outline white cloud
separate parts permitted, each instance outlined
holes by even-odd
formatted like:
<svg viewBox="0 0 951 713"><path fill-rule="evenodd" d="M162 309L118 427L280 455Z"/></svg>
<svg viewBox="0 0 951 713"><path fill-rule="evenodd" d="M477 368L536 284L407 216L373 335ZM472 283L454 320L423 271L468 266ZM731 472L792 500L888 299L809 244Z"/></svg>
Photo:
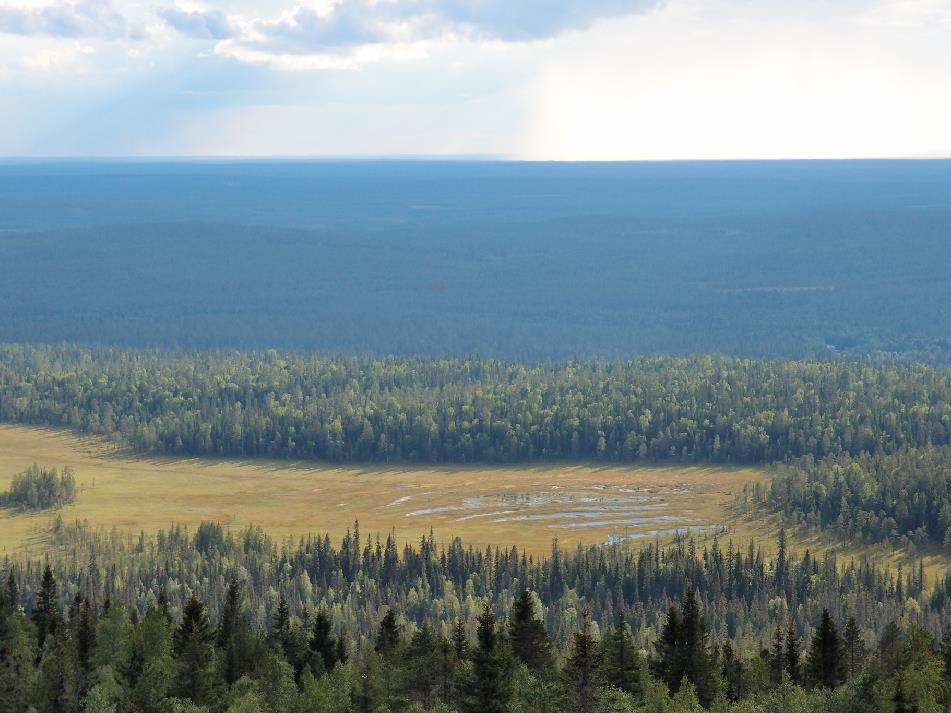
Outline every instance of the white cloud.
<svg viewBox="0 0 951 713"><path fill-rule="evenodd" d="M223 39L234 36L236 30L231 21L221 10L186 10L177 7L157 9L158 15L171 27L187 37L203 39Z"/></svg>
<svg viewBox="0 0 951 713"><path fill-rule="evenodd" d="M519 0L326 0L322 2L296 5L270 17L238 15L227 17L217 10L187 11L176 7L158 11L169 25L189 37L208 37L223 40L216 46L216 54L255 64L267 64L278 69L354 68L370 62L424 56L426 44L459 40L496 43L531 42L549 39L571 30L584 30L597 20L628 15L653 9L661 0Z"/></svg>
<svg viewBox="0 0 951 713"><path fill-rule="evenodd" d="M44 35L69 38L82 37L122 38L139 36L139 30L128 22L124 16L115 10L109 0L77 0L67 2L61 1L49 4L29 6L0 3L0 34L25 35Z"/></svg>

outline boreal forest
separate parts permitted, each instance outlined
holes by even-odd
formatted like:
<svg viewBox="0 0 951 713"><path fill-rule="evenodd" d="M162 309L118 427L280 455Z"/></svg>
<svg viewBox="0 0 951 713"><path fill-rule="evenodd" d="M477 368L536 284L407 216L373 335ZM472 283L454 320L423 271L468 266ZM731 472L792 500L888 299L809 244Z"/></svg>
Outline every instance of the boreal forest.
<svg viewBox="0 0 951 713"><path fill-rule="evenodd" d="M951 163L946 161L700 162L609 164L472 161L36 161L0 164L0 713L948 713L951 709L951 224ZM200 26L201 12L166 12L227 46L230 20ZM84 18L95 3L69 3ZM397 3L362 3L367 12Z"/></svg>

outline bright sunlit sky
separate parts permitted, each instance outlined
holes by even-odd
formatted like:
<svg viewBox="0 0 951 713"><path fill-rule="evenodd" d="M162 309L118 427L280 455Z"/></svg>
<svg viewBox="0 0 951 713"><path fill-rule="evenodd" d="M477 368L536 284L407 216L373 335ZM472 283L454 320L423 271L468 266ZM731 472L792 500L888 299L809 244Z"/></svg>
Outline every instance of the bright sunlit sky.
<svg viewBox="0 0 951 713"><path fill-rule="evenodd" d="M315 2L224 0L0 0L0 156L296 155L483 155L530 159L660 159L951 156L951 0L319 0Z"/></svg>

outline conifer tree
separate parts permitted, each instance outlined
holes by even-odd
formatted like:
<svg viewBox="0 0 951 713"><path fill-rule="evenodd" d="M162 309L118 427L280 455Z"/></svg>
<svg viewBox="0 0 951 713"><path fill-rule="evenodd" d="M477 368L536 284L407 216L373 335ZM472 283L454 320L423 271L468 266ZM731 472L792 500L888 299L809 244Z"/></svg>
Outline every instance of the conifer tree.
<svg viewBox="0 0 951 713"><path fill-rule="evenodd" d="M541 672L553 664L551 644L543 623L536 615L534 599L530 591L526 587L515 600L508 622L509 641L515 658L523 663L534 672Z"/></svg>
<svg viewBox="0 0 951 713"><path fill-rule="evenodd" d="M785 661L785 670L790 681L795 684L801 683L801 655L800 642L794 625L791 621L786 631L784 659Z"/></svg>
<svg viewBox="0 0 951 713"><path fill-rule="evenodd" d="M786 661L784 647L784 629L782 625L777 625L774 631L773 642L769 657L770 671L770 677L773 684L778 685L782 684L786 667Z"/></svg>
<svg viewBox="0 0 951 713"><path fill-rule="evenodd" d="M411 699L419 703L426 709L431 708L433 701L437 670L436 641L430 628L425 625L413 633L406 651L403 674L403 684Z"/></svg>
<svg viewBox="0 0 951 713"><path fill-rule="evenodd" d="M271 639L280 649L287 658L291 651L291 626L289 606L283 593L281 593L279 599L278 606L273 615L272 620Z"/></svg>
<svg viewBox="0 0 951 713"><path fill-rule="evenodd" d="M93 657L96 640L95 615L87 599L83 599L76 595L79 600L77 620L75 627L75 636L76 656L78 667L80 698L84 697L91 686L94 667L93 662Z"/></svg>
<svg viewBox="0 0 951 713"><path fill-rule="evenodd" d="M843 644L847 679L851 680L857 676L861 669L866 653L865 643L863 639L854 616L850 616L846 624L843 634Z"/></svg>
<svg viewBox="0 0 951 713"><path fill-rule="evenodd" d="M641 657L635 646L629 629L625 620L624 611L619 609L615 625L608 635L604 637L603 650L603 669L604 679L606 683L624 692L632 694L639 700L643 692L642 681L643 674Z"/></svg>
<svg viewBox="0 0 951 713"><path fill-rule="evenodd" d="M453 624L452 635L452 643L457 660L462 661L468 659L471 653L471 646L465 622L460 618L456 618Z"/></svg>
<svg viewBox="0 0 951 713"><path fill-rule="evenodd" d="M695 590L691 585L686 592L683 603L683 623L685 676L696 688L699 701L705 708L710 706L716 693L716 684L714 667L710 652L706 624L700 612L699 599Z"/></svg>
<svg viewBox="0 0 951 713"><path fill-rule="evenodd" d="M48 635L55 635L58 626L59 614L57 589L50 565L48 563L45 568L32 617L37 629L37 644L41 651Z"/></svg>
<svg viewBox="0 0 951 713"><path fill-rule="evenodd" d="M509 697L508 678L496 625L496 619L490 604L487 600L478 619L477 640L472 656L472 674L462 701L462 713L504 713Z"/></svg>
<svg viewBox="0 0 951 713"><path fill-rule="evenodd" d="M201 706L211 701L216 687L214 664L214 647L215 635L205 611L204 604L193 594L184 608L181 622L174 635L174 651L176 663L175 690L179 697L186 698Z"/></svg>
<svg viewBox="0 0 951 713"><path fill-rule="evenodd" d="M723 648L722 665L722 673L725 684L725 694L728 701L733 702L739 702L743 695L743 664L736 655L733 646L730 641L726 641Z"/></svg>
<svg viewBox="0 0 951 713"><path fill-rule="evenodd" d="M834 623L828 611L824 609L822 613L820 622L813 636L808 660L809 674L810 679L814 686L835 689L844 679L844 662L842 654L842 643Z"/></svg>
<svg viewBox="0 0 951 713"><path fill-rule="evenodd" d="M222 610L218 626L216 643L220 649L224 649L234 634L241 619L241 595L240 586L236 578L232 577L229 582L225 605Z"/></svg>
<svg viewBox="0 0 951 713"><path fill-rule="evenodd" d="M569 655L565 662L563 674L565 678L568 710L574 713L592 713L597 707L599 700L599 684L600 654L597 642L592 633L592 628L589 611L585 610L582 615L581 629L573 635Z"/></svg>
<svg viewBox="0 0 951 713"><path fill-rule="evenodd" d="M393 609L388 609L380 623L378 630L375 648L375 651L386 658L394 653L400 644L402 635L401 628L397 623Z"/></svg>
<svg viewBox="0 0 951 713"><path fill-rule="evenodd" d="M654 663L655 675L666 684L671 693L675 693L678 689L686 671L683 643L683 622L677 606L671 605L668 610L667 618L659 638L655 645L657 655Z"/></svg>
<svg viewBox="0 0 951 713"><path fill-rule="evenodd" d="M315 674L331 672L339 659L339 644L332 632L332 622L323 609L316 612L312 629L312 635L309 642L309 648L312 660L316 665Z"/></svg>

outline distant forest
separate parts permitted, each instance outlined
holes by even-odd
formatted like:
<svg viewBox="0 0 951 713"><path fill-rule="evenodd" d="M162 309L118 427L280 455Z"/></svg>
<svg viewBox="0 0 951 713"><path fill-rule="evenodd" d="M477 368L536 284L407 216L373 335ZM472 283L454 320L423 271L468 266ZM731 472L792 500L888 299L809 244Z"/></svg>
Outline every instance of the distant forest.
<svg viewBox="0 0 951 713"><path fill-rule="evenodd" d="M756 500L802 524L831 528L869 540L924 544L951 540L951 467L951 367L858 362L753 360L724 357L643 357L623 362L590 360L531 364L472 358L340 358L290 353L167 353L60 347L0 346L0 421L56 426L104 436L143 453L315 459L334 462L511 463L564 459L584 459L626 463L660 461L782 465L770 493L755 493Z"/></svg>
<svg viewBox="0 0 951 713"><path fill-rule="evenodd" d="M745 162L598 165L471 162L304 162L0 164L0 342L75 343L186 349L299 349L348 354L463 355L529 360L704 353L757 357L809 358L835 356L951 363L951 240L951 161L903 162Z"/></svg>

